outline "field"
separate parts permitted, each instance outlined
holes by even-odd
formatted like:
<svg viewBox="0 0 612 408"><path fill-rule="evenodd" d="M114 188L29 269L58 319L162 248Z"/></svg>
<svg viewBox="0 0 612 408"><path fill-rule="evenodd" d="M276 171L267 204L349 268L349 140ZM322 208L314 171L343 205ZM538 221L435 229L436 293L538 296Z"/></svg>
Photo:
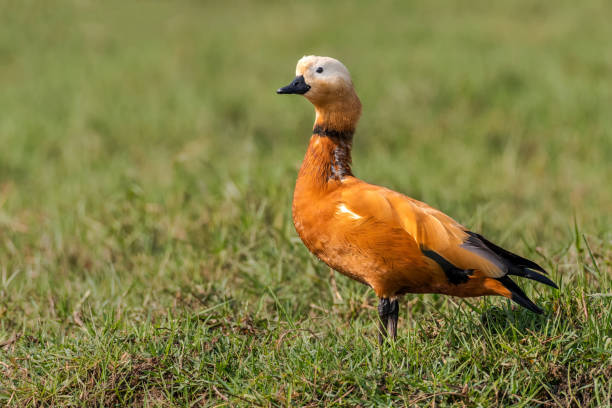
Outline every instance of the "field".
<svg viewBox="0 0 612 408"><path fill-rule="evenodd" d="M73 406L394 406L603 407L612 405L612 57L610 50L612 3L604 1L408 2L160 2L0 0L0 407ZM365 110L354 141L353 170L360 178L398 190L440 209L494 241L543 265L560 287L559 291L526 280L519 283L546 314L537 316L501 298L465 300L435 295L407 295L401 302L398 342L377 346L376 296L367 288L336 273L337 295L328 268L306 251L290 220L293 186L315 116L310 103L298 96L277 96L274 91L293 79L296 60L306 53L339 57L350 69Z"/></svg>

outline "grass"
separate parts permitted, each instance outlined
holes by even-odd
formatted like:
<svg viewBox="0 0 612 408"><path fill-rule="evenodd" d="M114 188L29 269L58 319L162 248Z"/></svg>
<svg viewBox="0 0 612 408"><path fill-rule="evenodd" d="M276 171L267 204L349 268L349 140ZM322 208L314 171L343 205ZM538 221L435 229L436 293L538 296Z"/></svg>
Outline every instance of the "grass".
<svg viewBox="0 0 612 408"><path fill-rule="evenodd" d="M324 2L141 2L35 1L0 0L0 389L0 406L398 406L610 406L612 398L612 190L610 186L612 75L610 4L604 1L570 2L392 2L370 3ZM293 184L313 119L312 106L298 97L277 97L273 91L291 79L296 60L307 53L337 56L349 66L365 109L355 141L354 170L358 176L424 200L500 244L542 263L560 286L559 292L524 280L520 284L547 313L538 317L500 298L464 300L434 295L410 295L402 299L398 342L379 348L376 341L376 297L365 287L338 275L336 279L341 300L335 297L327 268L308 253L294 231L290 213Z"/></svg>

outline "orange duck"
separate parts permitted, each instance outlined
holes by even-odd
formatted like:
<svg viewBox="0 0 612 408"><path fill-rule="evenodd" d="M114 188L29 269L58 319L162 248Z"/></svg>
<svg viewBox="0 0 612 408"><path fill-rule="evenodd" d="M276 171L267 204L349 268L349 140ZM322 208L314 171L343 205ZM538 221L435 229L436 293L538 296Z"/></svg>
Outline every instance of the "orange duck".
<svg viewBox="0 0 612 408"><path fill-rule="evenodd" d="M296 182L293 203L293 219L297 232L308 249L333 269L372 288L380 299L378 310L380 319L379 342L390 334L395 339L397 332L398 296L408 293L435 293L463 297L498 295L508 298L535 313L543 313L511 279L510 275L531 279L556 288L556 284L546 277L544 269L537 264L497 246L480 235L469 230L448 216L424 203L383 187L369 184L355 177L351 170L351 149L354 132L361 113L361 103L354 89L349 72L341 62L330 57L306 56L298 61L295 79L288 85L277 90L277 94L302 94L315 106L316 117L309 145Z"/></svg>

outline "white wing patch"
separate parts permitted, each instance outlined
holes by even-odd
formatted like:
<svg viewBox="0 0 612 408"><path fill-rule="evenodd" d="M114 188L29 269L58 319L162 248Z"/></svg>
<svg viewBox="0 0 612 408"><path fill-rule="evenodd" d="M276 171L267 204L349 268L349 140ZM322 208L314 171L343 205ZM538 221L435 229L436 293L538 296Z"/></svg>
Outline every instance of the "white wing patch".
<svg viewBox="0 0 612 408"><path fill-rule="evenodd" d="M350 217L354 219L359 219L363 217L359 215L347 208L345 204L343 203L339 205L338 205L336 214L346 214L350 216Z"/></svg>

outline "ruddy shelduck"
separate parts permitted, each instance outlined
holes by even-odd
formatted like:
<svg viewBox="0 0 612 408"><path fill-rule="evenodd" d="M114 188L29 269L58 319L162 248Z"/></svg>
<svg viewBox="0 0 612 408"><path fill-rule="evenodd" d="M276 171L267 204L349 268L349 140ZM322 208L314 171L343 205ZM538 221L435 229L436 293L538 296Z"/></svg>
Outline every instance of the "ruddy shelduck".
<svg viewBox="0 0 612 408"><path fill-rule="evenodd" d="M351 150L354 131L361 114L361 103L354 89L349 70L339 61L330 57L306 56L298 61L295 79L288 85L277 90L277 94L301 94L314 105L316 117L308 148L297 178L293 200L293 221L300 238L310 251L333 269L372 288L380 300L378 307L380 320L379 339L381 343L388 334L395 339L397 332L398 296L408 293L435 293L463 297L501 295L536 313L543 313L511 279L510 275L528 278L557 288L538 264L499 247L478 234L469 230L448 216L424 203L388 189L367 183L355 177L351 170Z"/></svg>

